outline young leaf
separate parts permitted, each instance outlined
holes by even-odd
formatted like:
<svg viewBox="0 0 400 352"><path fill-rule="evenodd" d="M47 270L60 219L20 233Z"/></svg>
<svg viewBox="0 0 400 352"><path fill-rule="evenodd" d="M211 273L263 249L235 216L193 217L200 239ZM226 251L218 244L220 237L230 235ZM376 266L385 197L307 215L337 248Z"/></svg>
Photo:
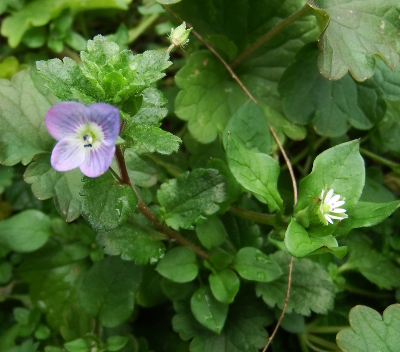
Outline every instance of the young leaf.
<svg viewBox="0 0 400 352"><path fill-rule="evenodd" d="M292 220L287 229L285 236L285 245L289 253L297 258L301 258L309 255L329 252L341 259L347 254L347 248L343 246L339 247L335 238L330 235L322 237L316 237L310 236L306 230L298 223L294 220Z"/></svg>
<svg viewBox="0 0 400 352"><path fill-rule="evenodd" d="M198 266L196 260L196 255L190 248L186 247L176 247L168 252L158 263L156 269L158 273L174 282L183 283L191 281L197 276L198 272Z"/></svg>
<svg viewBox="0 0 400 352"><path fill-rule="evenodd" d="M349 316L349 320L351 327L340 331L337 335L336 340L337 344L343 351L360 352L364 352L369 350L395 352L400 344L400 336L398 332L400 329L400 304L394 304L386 308L382 317L377 311L365 306L359 305L351 309Z"/></svg>
<svg viewBox="0 0 400 352"><path fill-rule="evenodd" d="M318 65L322 74L329 79L339 79L349 71L356 80L363 81L374 74L375 62L374 54L378 56L384 60L388 67L394 70L399 62L398 49L400 45L400 41L396 34L400 29L398 14L400 9L400 4L387 0L377 2L373 0L366 0L361 2L354 0L337 2L333 3L328 0L308 0L307 3L313 8L317 16L321 16L321 12L328 15L325 21L323 31L319 41L321 54L318 60Z"/></svg>
<svg viewBox="0 0 400 352"><path fill-rule="evenodd" d="M0 222L0 244L5 246L16 252L33 252L40 248L45 244L52 233L51 230L50 218L45 214L37 210L26 210Z"/></svg>
<svg viewBox="0 0 400 352"><path fill-rule="evenodd" d="M289 67L282 76L278 88L283 100L283 110L287 118L291 121L298 124L307 124L311 122L317 133L324 136L337 137L346 133L349 124L358 129L364 130L369 129L382 118L385 112L385 102L376 90L360 84L353 80L350 76L346 75L337 81L328 80L321 75L317 67L317 59L319 52L313 43L301 49L296 56L296 62Z"/></svg>
<svg viewBox="0 0 400 352"><path fill-rule="evenodd" d="M82 192L83 192L82 214L89 222L93 228L100 230L110 230L122 225L126 222L128 217L132 215L134 207L137 205L137 199L133 191L129 186L117 184L109 171L103 175L97 178L87 179L83 186Z"/></svg>
<svg viewBox="0 0 400 352"><path fill-rule="evenodd" d="M216 213L219 209L219 204L227 200L226 185L226 179L214 169L196 169L191 172L187 172L161 185L157 193L157 198L162 207L160 210L160 214L163 219L170 226L175 229L182 228L192 228L192 224L197 224L203 222L207 217Z"/></svg>
<svg viewBox="0 0 400 352"><path fill-rule="evenodd" d="M291 289L287 309L287 313L295 312L304 315L310 315L311 311L324 314L333 307L334 297L334 285L329 275L319 264L315 263L308 259L294 259L292 272ZM276 261L280 266L283 273L278 279L267 284L261 283L257 283L256 288L257 295L262 297L266 304L272 307L276 306L280 309L282 309L286 298L287 284L290 257L286 252L278 251L270 256L272 260Z"/></svg>
<svg viewBox="0 0 400 352"><path fill-rule="evenodd" d="M228 304L232 303L235 297L239 290L240 285L240 281L236 274L232 270L228 269L223 270L215 273L210 274L209 278L209 282L212 293L217 300L221 303Z"/></svg>
<svg viewBox="0 0 400 352"><path fill-rule="evenodd" d="M251 247L249 247L240 249L236 256L232 265L242 277L248 280L252 280L262 282L270 282L277 279L282 275L282 271L278 263L271 259L266 255L259 250Z"/></svg>
<svg viewBox="0 0 400 352"><path fill-rule="evenodd" d="M126 345L128 341L128 337L126 336L121 336L115 335L109 337L106 342L106 347L108 351L117 351L121 349Z"/></svg>
<svg viewBox="0 0 400 352"><path fill-rule="evenodd" d="M228 305L220 302L215 299L211 292L210 288L202 286L194 293L191 299L190 303L192 312L197 321L204 326L210 330L218 334L220 333L224 325L227 316L228 310Z"/></svg>
<svg viewBox="0 0 400 352"><path fill-rule="evenodd" d="M208 249L212 249L219 246L224 243L227 235L223 224L219 218L215 216L208 218L206 222L197 226L196 227L196 233L201 243L204 247Z"/></svg>
<svg viewBox="0 0 400 352"><path fill-rule="evenodd" d="M106 232L99 232L97 238L99 245L105 247L104 250L105 254L112 255L120 255L123 260L133 260L136 264L141 265L149 263L153 264L163 257L165 251L165 247L160 238L155 236L129 224L125 224L123 227Z"/></svg>
<svg viewBox="0 0 400 352"><path fill-rule="evenodd" d="M129 261L124 261L117 257L105 257L102 261L95 263L91 269L85 273L80 287L79 298L80 304L85 311L93 316L98 318L102 325L109 327L114 327L123 323L132 314L134 306L134 296L139 287L142 277L142 269Z"/></svg>
<svg viewBox="0 0 400 352"><path fill-rule="evenodd" d="M277 188L277 183L280 170L279 163L267 154L257 153L251 151L242 146L233 136L230 136L227 145L227 155L228 165L236 180L246 189L262 197L268 205L270 213L282 209L283 203Z"/></svg>
<svg viewBox="0 0 400 352"><path fill-rule="evenodd" d="M4 165L14 165L21 162L25 165L29 163L34 155L40 153L50 151L54 141L48 133L44 124L44 118L47 111L55 100L54 96L50 93L44 95L38 91L28 69L14 75L11 81L0 79L0 103L1 107L0 116L2 122L0 124L0 162Z"/></svg>

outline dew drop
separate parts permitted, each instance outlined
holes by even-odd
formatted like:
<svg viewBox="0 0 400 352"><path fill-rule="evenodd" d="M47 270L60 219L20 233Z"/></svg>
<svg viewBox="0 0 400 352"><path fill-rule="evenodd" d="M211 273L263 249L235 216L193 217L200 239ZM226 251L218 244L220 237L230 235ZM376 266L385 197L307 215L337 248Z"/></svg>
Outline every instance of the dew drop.
<svg viewBox="0 0 400 352"><path fill-rule="evenodd" d="M351 10L349 10L349 13L352 14L354 12Z"/></svg>
<svg viewBox="0 0 400 352"><path fill-rule="evenodd" d="M380 27L381 29L385 29L385 22L383 21L381 21Z"/></svg>
<svg viewBox="0 0 400 352"><path fill-rule="evenodd" d="M262 272L258 272L257 275L258 279L261 280L265 280L266 278L266 277L265 273Z"/></svg>
<svg viewBox="0 0 400 352"><path fill-rule="evenodd" d="M340 17L340 16L338 16L337 18L339 21Z"/></svg>

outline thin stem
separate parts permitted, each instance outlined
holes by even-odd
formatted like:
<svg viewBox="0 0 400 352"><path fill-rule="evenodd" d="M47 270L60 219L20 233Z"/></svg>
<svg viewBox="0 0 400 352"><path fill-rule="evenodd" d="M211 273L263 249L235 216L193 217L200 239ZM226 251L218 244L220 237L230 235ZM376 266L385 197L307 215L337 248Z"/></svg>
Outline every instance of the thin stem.
<svg viewBox="0 0 400 352"><path fill-rule="evenodd" d="M331 350L327 351L327 350L320 349L320 348L316 346L307 339L305 339L305 344L309 347L314 351L317 352L334 352ZM336 351L341 351L337 349L336 349Z"/></svg>
<svg viewBox="0 0 400 352"><path fill-rule="evenodd" d="M117 173L110 167L109 166L109 170L116 179L116 180L122 184L123 184L123 181Z"/></svg>
<svg viewBox="0 0 400 352"><path fill-rule="evenodd" d="M400 173L400 164L399 164L388 159L382 157L378 155L363 148L360 148L360 152L364 155L372 159L373 160L382 164L389 167L390 168L394 171L398 173Z"/></svg>
<svg viewBox="0 0 400 352"><path fill-rule="evenodd" d="M307 16L311 12L311 8L307 3L299 10L281 22L266 33L251 45L237 57L235 59L229 67L234 68L236 67L241 63L248 57L256 51L267 42L272 39L284 29L289 25L298 19Z"/></svg>
<svg viewBox="0 0 400 352"><path fill-rule="evenodd" d="M232 206L229 207L229 212L239 217L244 219L253 221L257 223L273 226L277 225L277 215L259 213L243 209L238 207ZM287 219L282 220L287 222Z"/></svg>
<svg viewBox="0 0 400 352"><path fill-rule="evenodd" d="M334 351L340 351L337 345L336 344L321 338L310 334L307 334L307 339L319 345L330 349Z"/></svg>
<svg viewBox="0 0 400 352"><path fill-rule="evenodd" d="M276 333L284 316L287 306L289 298L290 292L293 263L293 256L291 256L289 266L288 282L287 287L286 296L282 312L276 325L273 332L269 338L266 345L263 350L262 352L265 352L270 344Z"/></svg>
<svg viewBox="0 0 400 352"><path fill-rule="evenodd" d="M175 241L181 245L186 246L190 248L200 257L207 260L209 259L209 254L204 251L193 244L184 238L177 232L158 220L157 218L145 204L142 200L140 195L137 189L132 184L130 180L128 172L126 166L125 161L121 147L116 147L116 159L119 167L121 178L124 184L128 185L132 188L136 195L138 200L138 207L141 213L157 228L171 239Z"/></svg>
<svg viewBox="0 0 400 352"><path fill-rule="evenodd" d="M349 327L351 326L308 326L306 327L307 333L322 334L335 334L339 332L339 331Z"/></svg>
<svg viewBox="0 0 400 352"><path fill-rule="evenodd" d="M144 17L142 19L138 25L128 31L128 43L130 44L132 43L144 32L158 19L159 15L160 14L152 14L152 15Z"/></svg>
<svg viewBox="0 0 400 352"><path fill-rule="evenodd" d="M340 288L349 292L358 294L363 296L381 299L388 299L393 298L393 294L389 293L376 293L362 289L345 284L335 281L333 282Z"/></svg>

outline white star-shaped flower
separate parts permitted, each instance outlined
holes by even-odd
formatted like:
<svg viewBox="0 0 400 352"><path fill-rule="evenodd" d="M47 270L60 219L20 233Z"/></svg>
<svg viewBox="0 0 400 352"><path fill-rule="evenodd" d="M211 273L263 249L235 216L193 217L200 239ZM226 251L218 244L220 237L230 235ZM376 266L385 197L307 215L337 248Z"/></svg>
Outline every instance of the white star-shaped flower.
<svg viewBox="0 0 400 352"><path fill-rule="evenodd" d="M321 221L324 225L328 225L328 223L333 224L334 219L338 220L342 220L348 217L346 213L346 209L339 208L345 204L345 200L339 195L334 195L334 190L330 189L326 194L324 188L321 193L321 203L317 212L318 215Z"/></svg>

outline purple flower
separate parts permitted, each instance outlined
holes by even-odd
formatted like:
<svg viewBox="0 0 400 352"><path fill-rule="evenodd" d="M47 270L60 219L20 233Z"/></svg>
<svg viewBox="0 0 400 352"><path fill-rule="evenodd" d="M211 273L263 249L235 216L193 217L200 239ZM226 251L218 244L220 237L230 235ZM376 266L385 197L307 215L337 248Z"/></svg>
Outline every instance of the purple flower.
<svg viewBox="0 0 400 352"><path fill-rule="evenodd" d="M45 117L45 125L51 136L58 141L53 150L51 156L51 164L54 169L58 171L67 171L79 167L82 173L89 177L97 177L106 172L112 161L115 151L115 142L119 134L120 128L120 123L119 110L113 106L103 103L95 103L88 106L77 102L70 101L58 103L50 108Z"/></svg>

